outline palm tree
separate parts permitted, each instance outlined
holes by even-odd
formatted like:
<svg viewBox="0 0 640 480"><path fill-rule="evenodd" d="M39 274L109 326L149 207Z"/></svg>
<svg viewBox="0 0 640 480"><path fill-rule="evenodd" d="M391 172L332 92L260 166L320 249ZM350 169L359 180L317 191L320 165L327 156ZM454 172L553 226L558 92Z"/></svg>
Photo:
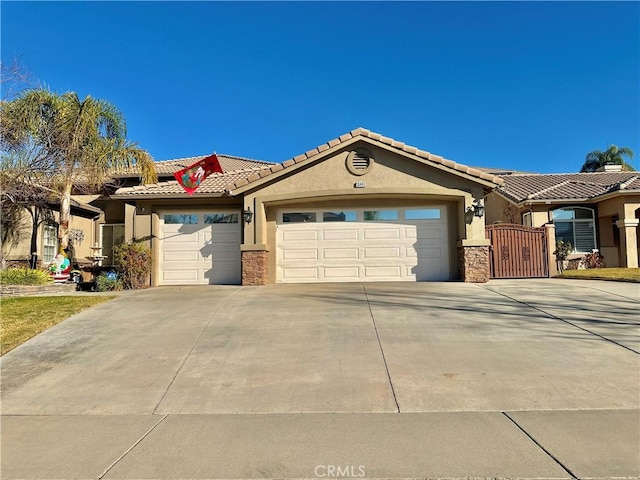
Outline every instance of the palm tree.
<svg viewBox="0 0 640 480"><path fill-rule="evenodd" d="M595 150L587 154L583 165L580 171L581 173L590 172L595 172L600 168L608 164L621 165L623 170L632 171L636 170L630 164L625 161L623 157L627 157L630 161L633 157L634 153L629 147L617 147L616 145L612 145L605 151Z"/></svg>
<svg viewBox="0 0 640 480"><path fill-rule="evenodd" d="M59 230L58 235L61 249L68 248L71 192L75 189L95 189L107 183L115 171L136 166L141 173L143 183L155 182L157 178L153 160L148 153L126 139L126 124L124 118L115 106L104 100L95 99L89 96L81 100L74 91L59 95L45 89L25 90L17 98L0 103L0 139L3 149L13 150L36 144L46 153L40 156L36 168L31 169L27 180L55 191L60 204Z"/></svg>

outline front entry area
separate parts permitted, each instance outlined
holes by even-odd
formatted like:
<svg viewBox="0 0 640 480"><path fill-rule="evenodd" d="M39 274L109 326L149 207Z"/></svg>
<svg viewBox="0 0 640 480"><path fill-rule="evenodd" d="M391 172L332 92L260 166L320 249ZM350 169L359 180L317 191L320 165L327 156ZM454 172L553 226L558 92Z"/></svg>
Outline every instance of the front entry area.
<svg viewBox="0 0 640 480"><path fill-rule="evenodd" d="M276 259L278 283L403 281L439 281L450 280L447 210L443 205L405 208L363 208L353 209L337 208L282 210L277 213Z"/></svg>
<svg viewBox="0 0 640 480"><path fill-rule="evenodd" d="M241 280L241 270L240 247L241 236L239 211L231 210L204 210L202 211L172 211L160 212L160 234L159 285L238 284Z"/></svg>

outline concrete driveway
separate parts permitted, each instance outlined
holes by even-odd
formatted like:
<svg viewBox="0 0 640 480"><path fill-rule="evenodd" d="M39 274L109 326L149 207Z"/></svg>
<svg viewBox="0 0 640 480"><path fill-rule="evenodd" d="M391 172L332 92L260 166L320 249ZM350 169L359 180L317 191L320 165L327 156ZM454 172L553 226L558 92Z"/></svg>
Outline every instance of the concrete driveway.
<svg viewBox="0 0 640 480"><path fill-rule="evenodd" d="M454 283L339 284L253 287L166 287L137 292L103 304L67 320L2 357L2 478L460 478L464 477L581 478L640 477L640 287L633 283L545 280L493 281L485 285Z"/></svg>

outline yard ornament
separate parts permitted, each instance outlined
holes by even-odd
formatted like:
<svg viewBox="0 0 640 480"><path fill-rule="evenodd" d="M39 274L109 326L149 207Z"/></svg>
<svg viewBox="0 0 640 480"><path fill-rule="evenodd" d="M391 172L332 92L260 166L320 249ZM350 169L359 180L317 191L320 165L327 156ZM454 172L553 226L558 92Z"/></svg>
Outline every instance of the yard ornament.
<svg viewBox="0 0 640 480"><path fill-rule="evenodd" d="M174 173L174 176L178 182L183 188L188 195L192 195L206 178L213 173L223 173L223 170L215 153L212 155L208 156L188 167Z"/></svg>

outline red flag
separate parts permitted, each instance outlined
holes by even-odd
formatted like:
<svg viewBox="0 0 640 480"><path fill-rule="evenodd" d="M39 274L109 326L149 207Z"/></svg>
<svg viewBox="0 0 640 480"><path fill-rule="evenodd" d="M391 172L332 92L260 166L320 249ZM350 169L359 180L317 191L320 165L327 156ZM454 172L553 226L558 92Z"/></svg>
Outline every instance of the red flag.
<svg viewBox="0 0 640 480"><path fill-rule="evenodd" d="M215 172L219 173L223 173L223 170L219 162L216 154L214 154L205 158L186 168L174 173L174 176L178 182L183 187L187 194L192 195L206 178L211 174Z"/></svg>

